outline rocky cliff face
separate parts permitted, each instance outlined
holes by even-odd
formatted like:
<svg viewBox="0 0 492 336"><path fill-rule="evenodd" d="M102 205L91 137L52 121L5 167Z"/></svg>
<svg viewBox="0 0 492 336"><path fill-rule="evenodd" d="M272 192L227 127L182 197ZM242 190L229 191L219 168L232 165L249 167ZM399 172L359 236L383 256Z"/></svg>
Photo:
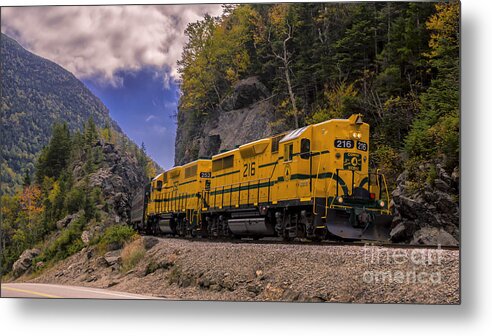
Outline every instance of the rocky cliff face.
<svg viewBox="0 0 492 336"><path fill-rule="evenodd" d="M429 170L435 171L435 179L427 180L418 185L410 180L408 171L403 172L397 179L397 187L392 193L392 203L394 210L393 228L390 234L393 241L398 242L409 242L413 244L442 245L459 245L459 235L460 214L459 205L459 171L456 167L450 176L439 163L428 163L418 166L419 173L428 175Z"/></svg>
<svg viewBox="0 0 492 336"><path fill-rule="evenodd" d="M255 77L250 77L235 84L230 95L223 100L221 107L199 122L193 122L191 117L182 111L178 112L178 127L175 148L175 164L180 165L197 159L201 157L209 157L218 153L223 150L229 150L248 142L267 137L285 130L285 125L273 125L277 118L275 109L270 99L271 95L267 88Z"/></svg>
<svg viewBox="0 0 492 336"><path fill-rule="evenodd" d="M133 195L139 188L143 188L146 182L145 173L138 163L136 157L124 151L113 143L109 143L99 140L93 147L94 152L98 150L104 153L96 171L88 176L89 182L89 188L99 187L102 191L103 196L106 201L106 205L102 210L107 212L116 223L125 222L130 218L131 200ZM74 175L75 179L80 180L84 179L83 166L83 160L78 162L74 169Z"/></svg>

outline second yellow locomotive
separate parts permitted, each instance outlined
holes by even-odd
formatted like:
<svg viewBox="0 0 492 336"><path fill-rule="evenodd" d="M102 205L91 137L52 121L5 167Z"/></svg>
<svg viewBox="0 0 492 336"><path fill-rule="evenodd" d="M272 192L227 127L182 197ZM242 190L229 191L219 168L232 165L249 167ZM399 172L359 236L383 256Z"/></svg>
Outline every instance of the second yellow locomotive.
<svg viewBox="0 0 492 336"><path fill-rule="evenodd" d="M242 145L235 149L218 154L209 159L202 159L169 170L156 177L135 200L132 209L132 224L140 230L155 234L165 233L182 236L186 235L208 237L257 237L280 236L287 240L295 238L324 239L331 235L346 239L387 240L391 218L388 206L389 200L384 176L378 172L369 172L369 125L363 122L361 115L353 115L347 119L334 119Z"/></svg>

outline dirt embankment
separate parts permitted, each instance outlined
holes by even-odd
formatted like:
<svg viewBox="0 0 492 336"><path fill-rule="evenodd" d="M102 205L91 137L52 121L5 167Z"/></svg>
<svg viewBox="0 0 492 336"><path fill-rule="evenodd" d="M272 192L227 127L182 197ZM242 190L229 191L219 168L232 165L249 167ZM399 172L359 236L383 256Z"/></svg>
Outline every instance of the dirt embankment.
<svg viewBox="0 0 492 336"><path fill-rule="evenodd" d="M377 303L382 302L423 303L459 303L459 251L420 249L395 249L375 247L262 244L244 244L217 242L196 242L174 239L159 239L144 236L143 244L147 250L144 257L130 270L123 272L121 250L112 251L103 256L98 256L94 250L87 248L60 263L32 281L97 287L148 295L190 300L275 301L343 302Z"/></svg>

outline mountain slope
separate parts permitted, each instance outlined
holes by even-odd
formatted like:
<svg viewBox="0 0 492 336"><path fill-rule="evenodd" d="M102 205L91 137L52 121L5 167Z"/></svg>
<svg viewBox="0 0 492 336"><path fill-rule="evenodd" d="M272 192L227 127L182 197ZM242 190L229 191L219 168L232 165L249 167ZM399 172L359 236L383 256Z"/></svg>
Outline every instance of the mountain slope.
<svg viewBox="0 0 492 336"><path fill-rule="evenodd" d="M122 132L115 122L110 119L109 112L102 102L87 89L84 84L72 74L55 63L31 53L25 49L13 39L1 33L1 75L2 151L3 159L1 172L2 190L7 193L12 193L21 182L25 170L33 171L33 163L37 154L46 145L51 134L52 125L56 122L65 121L71 131L80 130L88 119L92 117L97 125L102 127L108 122L116 132Z"/></svg>

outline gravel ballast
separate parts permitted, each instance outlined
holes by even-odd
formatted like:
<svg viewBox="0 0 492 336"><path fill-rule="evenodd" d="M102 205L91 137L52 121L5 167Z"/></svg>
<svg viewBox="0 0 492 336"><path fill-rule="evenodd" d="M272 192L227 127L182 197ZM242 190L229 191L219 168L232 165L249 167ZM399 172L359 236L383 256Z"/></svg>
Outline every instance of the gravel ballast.
<svg viewBox="0 0 492 336"><path fill-rule="evenodd" d="M392 248L347 245L343 246L236 243L182 240L144 237L145 244L149 249L135 268L125 273L121 271L120 251L112 251L108 257L98 256L92 248L86 248L30 281L107 288L141 294L185 300L275 301L327 302L456 304L460 303L459 250Z"/></svg>

